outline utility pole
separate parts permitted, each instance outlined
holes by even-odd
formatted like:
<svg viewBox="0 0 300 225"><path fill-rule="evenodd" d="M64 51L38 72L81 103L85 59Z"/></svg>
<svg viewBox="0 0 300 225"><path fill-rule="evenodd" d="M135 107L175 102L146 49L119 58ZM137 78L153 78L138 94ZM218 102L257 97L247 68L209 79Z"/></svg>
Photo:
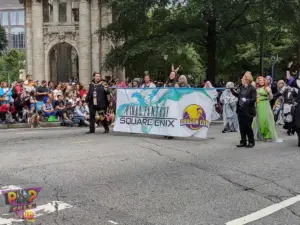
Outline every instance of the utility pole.
<svg viewBox="0 0 300 225"><path fill-rule="evenodd" d="M264 0L261 0L261 7L260 24L260 70L261 76L264 76L264 37L265 27L265 23Z"/></svg>

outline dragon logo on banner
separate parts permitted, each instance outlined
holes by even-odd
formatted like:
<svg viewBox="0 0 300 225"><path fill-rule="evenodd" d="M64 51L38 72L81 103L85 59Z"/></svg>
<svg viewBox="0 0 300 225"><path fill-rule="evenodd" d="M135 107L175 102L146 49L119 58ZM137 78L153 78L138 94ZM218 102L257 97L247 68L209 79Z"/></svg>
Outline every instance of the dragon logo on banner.
<svg viewBox="0 0 300 225"><path fill-rule="evenodd" d="M180 126L185 126L190 129L193 130L198 130L202 127L208 127L209 125L209 121L206 120L206 114L204 110L201 106L194 104L193 104L186 107L183 112L183 119L180 120Z"/></svg>

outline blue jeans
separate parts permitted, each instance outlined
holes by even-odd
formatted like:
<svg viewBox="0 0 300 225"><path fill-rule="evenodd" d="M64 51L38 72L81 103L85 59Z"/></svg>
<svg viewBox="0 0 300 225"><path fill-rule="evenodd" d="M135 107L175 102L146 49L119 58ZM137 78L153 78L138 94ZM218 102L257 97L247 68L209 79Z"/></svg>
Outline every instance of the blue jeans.
<svg viewBox="0 0 300 225"><path fill-rule="evenodd" d="M52 112L51 113L49 112L43 112L43 114L45 117L56 116L56 111Z"/></svg>
<svg viewBox="0 0 300 225"><path fill-rule="evenodd" d="M77 125L81 122L79 121L81 120L74 118L70 121L64 119L63 122L65 126L70 126Z"/></svg>

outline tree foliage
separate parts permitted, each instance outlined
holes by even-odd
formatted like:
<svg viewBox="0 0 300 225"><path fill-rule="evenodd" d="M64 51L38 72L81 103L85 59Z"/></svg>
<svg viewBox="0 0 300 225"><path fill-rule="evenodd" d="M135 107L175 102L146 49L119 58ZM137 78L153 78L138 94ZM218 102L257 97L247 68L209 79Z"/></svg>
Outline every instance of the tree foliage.
<svg viewBox="0 0 300 225"><path fill-rule="evenodd" d="M2 51L6 48L7 44L6 32L4 28L1 26L0 27L0 51Z"/></svg>
<svg viewBox="0 0 300 225"><path fill-rule="evenodd" d="M99 35L110 39L115 43L122 43L115 46L107 57L104 66L108 69L116 67L126 67L127 76L136 77L141 76L145 70L149 71L155 78L160 79L167 76L171 64L182 65L180 73L184 73L195 79L206 77L214 83L215 78L237 80L241 73L248 69L259 75L260 47L260 36L263 32L264 56L264 69L268 72L271 68L271 56L279 55L278 68L283 68L288 61L293 59L296 65L300 68L300 0L294 0L285 1L279 0L107 0L113 9L114 15L114 20L108 27L99 29ZM277 69L279 75L281 70Z"/></svg>
<svg viewBox="0 0 300 225"><path fill-rule="evenodd" d="M15 81L19 79L19 72L20 70L25 68L25 56L24 52L18 51L14 49L13 49L8 52L8 53L3 55L0 59L0 81L5 81L9 82L11 81Z"/></svg>

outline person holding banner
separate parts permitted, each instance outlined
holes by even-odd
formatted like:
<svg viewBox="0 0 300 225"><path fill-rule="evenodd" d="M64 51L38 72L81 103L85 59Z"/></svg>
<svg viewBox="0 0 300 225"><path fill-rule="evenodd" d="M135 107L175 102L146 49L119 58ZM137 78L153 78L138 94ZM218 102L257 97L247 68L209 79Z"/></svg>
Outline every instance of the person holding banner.
<svg viewBox="0 0 300 225"><path fill-rule="evenodd" d="M177 84L176 74L180 67L180 65L178 68L174 69L174 65L172 65L172 69L170 75L169 73L169 78L165 84L164 87L179 87L178 82Z"/></svg>
<svg viewBox="0 0 300 225"><path fill-rule="evenodd" d="M100 74L95 72L93 75L93 81L90 85L89 87L89 91L86 98L86 102L88 103L90 115L90 128L89 132L86 133L88 134L95 133L95 122L97 121L101 121L103 126L105 130L104 133L109 133L109 129L108 122L106 118L106 113L108 105L108 98L109 92L107 88L107 84L102 81L101 80L101 76Z"/></svg>
<svg viewBox="0 0 300 225"><path fill-rule="evenodd" d="M238 98L238 102L237 111L238 116L241 139L240 144L236 146L238 147L242 147L253 148L255 145L254 135L252 127L252 123L254 118L256 114L256 110L255 105L257 99L257 95L256 88L252 85L253 79L251 72L247 71L242 78L242 86L239 92L238 93L233 90L235 89L231 89L233 95L234 95Z"/></svg>
<svg viewBox="0 0 300 225"><path fill-rule="evenodd" d="M140 87L143 88L156 88L156 85L152 82L151 81L149 74L146 74L144 77L144 84Z"/></svg>

